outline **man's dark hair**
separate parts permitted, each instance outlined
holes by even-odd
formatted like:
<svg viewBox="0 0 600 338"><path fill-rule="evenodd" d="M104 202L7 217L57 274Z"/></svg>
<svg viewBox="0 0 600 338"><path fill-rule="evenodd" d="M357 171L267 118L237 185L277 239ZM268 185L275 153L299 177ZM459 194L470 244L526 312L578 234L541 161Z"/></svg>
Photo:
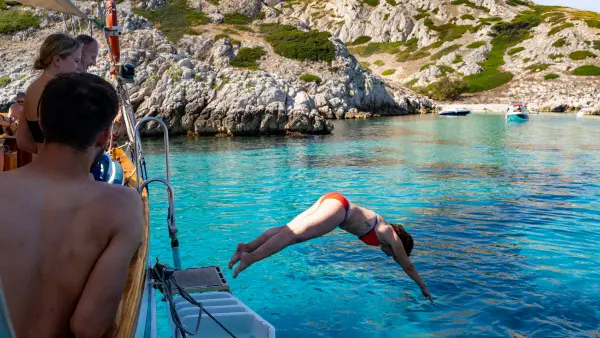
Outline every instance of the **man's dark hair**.
<svg viewBox="0 0 600 338"><path fill-rule="evenodd" d="M74 39L78 42L83 45L89 45L90 43L97 42L92 36L85 34L80 34Z"/></svg>
<svg viewBox="0 0 600 338"><path fill-rule="evenodd" d="M403 225L395 224L391 224L391 225L403 244L407 256L410 256L412 250L414 245L414 242L412 236L401 226Z"/></svg>
<svg viewBox="0 0 600 338"><path fill-rule="evenodd" d="M47 83L40 99L39 120L46 143L57 143L67 145L78 150L84 150L93 145L100 133L111 126L113 120L118 112L118 96L112 85L100 77L89 73L68 73L58 75Z"/></svg>

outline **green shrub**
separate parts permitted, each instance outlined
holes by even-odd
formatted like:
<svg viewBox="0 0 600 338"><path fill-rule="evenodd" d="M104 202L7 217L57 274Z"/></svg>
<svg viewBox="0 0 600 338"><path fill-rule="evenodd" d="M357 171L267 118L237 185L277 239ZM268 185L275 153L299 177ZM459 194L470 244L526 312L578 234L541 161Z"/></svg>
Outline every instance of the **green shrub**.
<svg viewBox="0 0 600 338"><path fill-rule="evenodd" d="M368 57L375 54L386 53L390 54L394 54L398 52L399 48L406 44L403 42L379 42L377 43L370 43L366 45L356 47L351 49L351 52L360 56L364 57Z"/></svg>
<svg viewBox="0 0 600 338"><path fill-rule="evenodd" d="M544 76L544 79L547 80L551 80L556 79L560 77L558 74L550 73L552 74L548 74Z"/></svg>
<svg viewBox="0 0 600 338"><path fill-rule="evenodd" d="M461 47L460 45L456 44L445 48L436 53L431 56L431 60L438 60L445 55L446 55L455 51Z"/></svg>
<svg viewBox="0 0 600 338"><path fill-rule="evenodd" d="M374 7L378 5L379 5L379 0L363 0L363 3L367 4Z"/></svg>
<svg viewBox="0 0 600 338"><path fill-rule="evenodd" d="M569 58L573 60L583 60L587 58L592 58L597 56L593 53L589 51L576 51L569 54Z"/></svg>
<svg viewBox="0 0 600 338"><path fill-rule="evenodd" d="M354 40L354 41L349 44L351 45L359 45L364 44L368 42L372 39L370 36L359 36L359 37Z"/></svg>
<svg viewBox="0 0 600 338"><path fill-rule="evenodd" d="M387 13L384 15L384 21L387 21L389 19L390 15L391 14Z"/></svg>
<svg viewBox="0 0 600 338"><path fill-rule="evenodd" d="M410 49L406 49L406 50L400 52L396 54L396 60L399 62L403 62L416 60L421 59L430 55L430 53L426 51L420 50L415 52Z"/></svg>
<svg viewBox="0 0 600 338"><path fill-rule="evenodd" d="M557 40L552 44L553 47L560 48L565 46L566 44L566 40L565 38L561 38Z"/></svg>
<svg viewBox="0 0 600 338"><path fill-rule="evenodd" d="M457 54L454 61L453 60L453 64L457 64L463 62L463 56L459 54Z"/></svg>
<svg viewBox="0 0 600 338"><path fill-rule="evenodd" d="M423 71L434 65L435 64L430 63L428 64L426 64L420 67L420 71Z"/></svg>
<svg viewBox="0 0 600 338"><path fill-rule="evenodd" d="M542 20L553 25L560 23L566 20L566 16L565 13L561 12L549 12L551 13L546 13L542 15Z"/></svg>
<svg viewBox="0 0 600 338"><path fill-rule="evenodd" d="M205 14L190 8L185 0L168 0L166 6L160 9L153 11L147 11L142 9L134 8L131 10L136 14L144 17L147 19L162 31L166 38L172 42L177 42L183 35L188 34L192 35L197 34L191 27L193 26L207 24L209 21Z"/></svg>
<svg viewBox="0 0 600 338"><path fill-rule="evenodd" d="M527 63L533 59L529 58L526 58L522 60L524 61L522 62Z"/></svg>
<svg viewBox="0 0 600 338"><path fill-rule="evenodd" d="M394 74L396 71L396 69L389 69L382 72L383 77L384 76L388 76Z"/></svg>
<svg viewBox="0 0 600 338"><path fill-rule="evenodd" d="M425 12L421 13L417 15L413 16L414 19L418 21L419 20L429 16L429 13Z"/></svg>
<svg viewBox="0 0 600 338"><path fill-rule="evenodd" d="M5 86L11 82L13 80L9 77L0 77L0 88L4 87Z"/></svg>
<svg viewBox="0 0 600 338"><path fill-rule="evenodd" d="M435 49L442 46L445 42L443 41L438 41L422 48L420 49L423 51L427 51L433 49Z"/></svg>
<svg viewBox="0 0 600 338"><path fill-rule="evenodd" d="M222 34L217 34L214 38L215 41L222 39L226 39L227 40L233 45L241 45L241 41L231 38L228 34L224 33L220 33Z"/></svg>
<svg viewBox="0 0 600 338"><path fill-rule="evenodd" d="M534 72L539 72L547 70L551 64L548 64L540 63L538 64L533 64L524 68L527 70Z"/></svg>
<svg viewBox="0 0 600 338"><path fill-rule="evenodd" d="M467 44L467 48L474 49L478 48L486 44L485 43L484 41L477 41L472 43L468 45Z"/></svg>
<svg viewBox="0 0 600 338"><path fill-rule="evenodd" d="M502 86L511 81L514 77L513 73L507 72L501 72L496 69L495 71L484 71L480 73L472 75L466 76L465 79L469 85L468 91L473 93L485 91Z"/></svg>
<svg viewBox="0 0 600 338"><path fill-rule="evenodd" d="M445 65L439 65L438 67L443 75L454 73L455 71L452 67Z"/></svg>
<svg viewBox="0 0 600 338"><path fill-rule="evenodd" d="M468 90L469 85L466 81L458 79L451 79L444 77L439 81L431 84L427 86L428 96L436 100L453 100L457 99L464 93Z"/></svg>
<svg viewBox="0 0 600 338"><path fill-rule="evenodd" d="M463 20L475 20L475 17L473 15L469 14L466 14L459 17Z"/></svg>
<svg viewBox="0 0 600 338"><path fill-rule="evenodd" d="M392 6L397 6L397 4L395 0L386 0L386 2Z"/></svg>
<svg viewBox="0 0 600 338"><path fill-rule="evenodd" d="M424 25L430 29L437 32L440 40L445 41L452 41L458 39L464 35L467 31L471 29L471 25L456 25L452 23L448 23L440 26L436 26L432 20L428 18L424 20Z"/></svg>
<svg viewBox="0 0 600 338"><path fill-rule="evenodd" d="M513 6L519 6L517 5L525 6L529 6L530 4L524 1L520 0L508 0L508 5Z"/></svg>
<svg viewBox="0 0 600 338"><path fill-rule="evenodd" d="M254 30L250 27L246 25L236 25L235 28L240 31L254 32Z"/></svg>
<svg viewBox="0 0 600 338"><path fill-rule="evenodd" d="M549 31L547 35L550 36L554 35L559 32L567 28L574 27L574 24L569 22L570 23L565 23L559 26L557 26L553 28Z"/></svg>
<svg viewBox="0 0 600 338"><path fill-rule="evenodd" d="M253 69L258 69L258 60L266 54L262 48L241 48L238 52L237 56L231 60L230 65L235 67Z"/></svg>
<svg viewBox="0 0 600 338"><path fill-rule="evenodd" d="M31 12L25 11L21 11L17 9L6 10L0 11L0 34L11 34L20 31L25 30L31 27L39 27L40 23L39 18L35 17Z"/></svg>
<svg viewBox="0 0 600 338"><path fill-rule="evenodd" d="M315 75L311 74L304 74L300 76L300 80L306 82L322 83L322 79L319 77Z"/></svg>
<svg viewBox="0 0 600 338"><path fill-rule="evenodd" d="M418 79L416 78L414 79L409 81L405 84L407 87L411 87L414 86L414 83L415 85L417 81L418 83Z"/></svg>
<svg viewBox="0 0 600 338"><path fill-rule="evenodd" d="M469 84L469 92L481 92L501 86L511 81L515 76L509 72L502 72L498 69L504 65L504 54L510 48L532 37L531 29L537 26L541 23L541 16L545 10L540 7L536 7L532 10L524 11L520 13L510 22L497 22L492 28L492 34L493 38L491 42L492 48L487 60L480 64L484 70L480 73L472 75L466 76L465 79Z"/></svg>
<svg viewBox="0 0 600 338"><path fill-rule="evenodd" d="M369 68L370 64L369 62L363 61L365 62L360 62L360 65L364 68Z"/></svg>
<svg viewBox="0 0 600 338"><path fill-rule="evenodd" d="M548 57L553 60L559 59L564 57L564 55L562 54L550 54Z"/></svg>
<svg viewBox="0 0 600 338"><path fill-rule="evenodd" d="M261 30L266 36L266 40L272 45L275 52L280 55L291 59L313 61L325 61L329 62L333 60L335 56L335 47L329 39L331 35L327 32L311 31L306 32L298 30L294 26L274 24L264 24L260 26Z"/></svg>
<svg viewBox="0 0 600 338"><path fill-rule="evenodd" d="M586 65L576 68L573 72L573 74L579 76L600 76L600 67L599 67L592 65Z"/></svg>
<svg viewBox="0 0 600 338"><path fill-rule="evenodd" d="M594 49L600 50L600 40L594 40L592 44Z"/></svg>
<svg viewBox="0 0 600 338"><path fill-rule="evenodd" d="M591 28L600 28L600 20L596 20L588 19L589 20L585 20L585 23Z"/></svg>
<svg viewBox="0 0 600 338"><path fill-rule="evenodd" d="M489 17L485 18L481 18L478 20L480 23L485 25L489 25L493 23L502 21L502 18L498 17Z"/></svg>
<svg viewBox="0 0 600 338"><path fill-rule="evenodd" d="M474 9L477 9L487 12L491 11L487 8L482 6L479 6L472 2L468 0L454 0L450 3L453 5L464 5Z"/></svg>
<svg viewBox="0 0 600 338"><path fill-rule="evenodd" d="M224 14L224 23L227 24L242 25L246 25L252 23L253 19L242 14L236 13L232 13L228 14Z"/></svg>
<svg viewBox="0 0 600 338"><path fill-rule="evenodd" d="M382 60L377 60L373 63L376 65L380 67L385 65L385 62Z"/></svg>
<svg viewBox="0 0 600 338"><path fill-rule="evenodd" d="M509 50L508 50L507 54L510 56L514 55L521 52L521 51L525 50L525 47L515 47L517 48L513 48Z"/></svg>

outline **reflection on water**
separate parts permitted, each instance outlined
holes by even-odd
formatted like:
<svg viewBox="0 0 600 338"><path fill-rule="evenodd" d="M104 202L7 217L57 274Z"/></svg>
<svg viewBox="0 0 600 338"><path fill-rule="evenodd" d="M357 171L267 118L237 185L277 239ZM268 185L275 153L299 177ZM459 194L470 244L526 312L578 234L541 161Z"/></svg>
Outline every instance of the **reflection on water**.
<svg viewBox="0 0 600 338"><path fill-rule="evenodd" d="M235 280L226 272L235 294L277 327L279 337L378 337L495 336L506 337L595 336L600 328L600 213L598 209L600 150L598 142L600 119L577 120L571 116L534 115L527 124L506 124L502 116L474 115L464 118L450 119L422 116L336 122L333 136L236 138L177 138L172 141L173 182L184 266L225 265L238 242L250 240L269 227L283 225L327 191L340 190L354 202L373 209L390 221L402 223L416 238L412 258L437 300L433 305L422 299L418 289L393 261L339 229L323 237L290 248L251 267ZM152 253L170 263L164 211L157 210L165 200L160 188L151 189L152 213ZM160 173L162 144L153 140L145 144L152 175ZM169 337L165 309L161 309L161 337Z"/></svg>

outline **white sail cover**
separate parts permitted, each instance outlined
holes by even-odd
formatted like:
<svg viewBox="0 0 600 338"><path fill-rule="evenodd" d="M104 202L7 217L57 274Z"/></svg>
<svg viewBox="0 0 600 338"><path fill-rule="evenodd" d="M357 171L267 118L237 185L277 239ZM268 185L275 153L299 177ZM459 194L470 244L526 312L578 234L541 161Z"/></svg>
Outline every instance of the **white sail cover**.
<svg viewBox="0 0 600 338"><path fill-rule="evenodd" d="M19 0L17 1L23 4L55 11L76 15L84 19L88 17L82 12L69 0Z"/></svg>

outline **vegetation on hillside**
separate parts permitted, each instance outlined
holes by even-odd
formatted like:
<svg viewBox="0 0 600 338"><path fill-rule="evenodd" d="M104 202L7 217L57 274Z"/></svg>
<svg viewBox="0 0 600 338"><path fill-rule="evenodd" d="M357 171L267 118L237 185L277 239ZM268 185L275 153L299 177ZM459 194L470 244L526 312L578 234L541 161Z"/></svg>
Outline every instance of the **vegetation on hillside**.
<svg viewBox="0 0 600 338"><path fill-rule="evenodd" d="M238 52L236 57L230 61L230 65L236 67L242 68L246 68L254 70L258 69L258 61L267 53L261 48L241 48Z"/></svg>
<svg viewBox="0 0 600 338"><path fill-rule="evenodd" d="M199 11L190 8L185 0L168 0L166 6L160 9L152 11L147 11L143 9L135 8L131 10L136 14L144 17L154 24L155 28L159 29L169 41L176 43L184 34L193 35L198 34L191 28L194 26L207 24L209 21L205 14Z"/></svg>
<svg viewBox="0 0 600 338"><path fill-rule="evenodd" d="M565 46L566 44L566 40L565 38L561 38L557 40L552 44L553 47L560 48Z"/></svg>
<svg viewBox="0 0 600 338"><path fill-rule="evenodd" d="M39 18L35 17L31 12L27 11L22 11L19 9L9 9L0 11L0 34L10 34L15 33L19 31L25 30L31 27L39 27L40 23ZM4 2L4 8L7 8L7 4Z"/></svg>
<svg viewBox="0 0 600 338"><path fill-rule="evenodd" d="M262 24L259 29L266 37L267 42L271 44L275 52L280 55L291 59L311 61L324 61L329 62L333 60L335 56L335 46L329 39L331 34L327 32L313 31L304 32L290 25L270 24Z"/></svg>
<svg viewBox="0 0 600 338"><path fill-rule="evenodd" d="M466 76L465 79L468 83L470 92L481 92L501 86L511 81L514 77L513 73L500 71L499 68L505 64L504 60L504 56L507 50L516 45L532 37L531 29L537 26L542 22L541 16L545 11L543 6L533 6L533 10L528 10L520 13L510 22L499 22L494 24L492 32L493 39L491 40L492 48L487 60L480 64L484 70L480 73L472 75Z"/></svg>
<svg viewBox="0 0 600 338"><path fill-rule="evenodd" d="M544 80L551 80L556 79L560 77L558 74L550 73L552 74L548 74L544 76Z"/></svg>
<svg viewBox="0 0 600 338"><path fill-rule="evenodd" d="M306 82L322 83L322 79L319 77L315 75L311 74L304 74L300 76L300 80Z"/></svg>
<svg viewBox="0 0 600 338"><path fill-rule="evenodd" d="M577 68L573 71L573 74L579 76L600 76L600 67L593 65L585 65Z"/></svg>
<svg viewBox="0 0 600 338"><path fill-rule="evenodd" d="M480 47L486 44L485 43L484 41L476 41L466 46L467 48L471 49L475 49Z"/></svg>
<svg viewBox="0 0 600 338"><path fill-rule="evenodd" d="M368 42L372 39L370 36L360 36L357 38L352 42L348 45L360 45L364 44Z"/></svg>
<svg viewBox="0 0 600 338"><path fill-rule="evenodd" d="M507 51L507 54L510 56L517 54L526 49L524 48L526 47L515 47L517 48L513 48Z"/></svg>
<svg viewBox="0 0 600 338"><path fill-rule="evenodd" d="M446 100L455 100L459 98L462 94L468 91L468 84L466 81L459 79L451 79L447 77L442 77L439 81L432 83L425 87L415 88L416 91L422 94L432 98L435 100L445 101Z"/></svg>
<svg viewBox="0 0 600 338"><path fill-rule="evenodd" d="M583 50L580 51L576 51L569 54L569 58L573 60L583 60L587 58L593 58L597 56L593 53L589 51Z"/></svg>
<svg viewBox="0 0 600 338"><path fill-rule="evenodd" d="M4 87L5 86L11 82L13 80L9 77L0 77L0 88Z"/></svg>

